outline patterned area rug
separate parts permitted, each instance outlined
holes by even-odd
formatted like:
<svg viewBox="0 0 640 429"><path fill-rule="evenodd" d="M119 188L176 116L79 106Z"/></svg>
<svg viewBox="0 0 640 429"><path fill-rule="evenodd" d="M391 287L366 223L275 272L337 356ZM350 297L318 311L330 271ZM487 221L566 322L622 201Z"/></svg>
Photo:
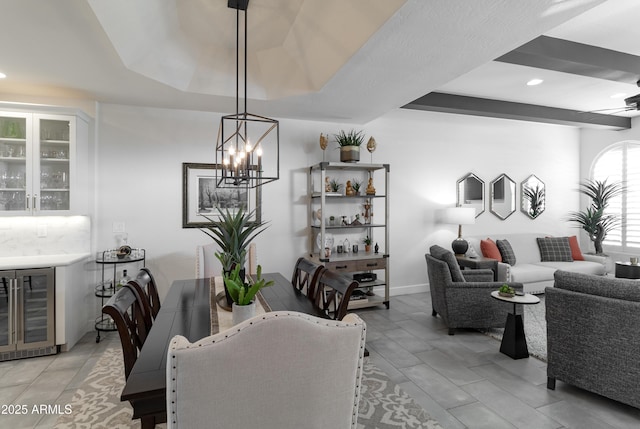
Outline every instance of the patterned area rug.
<svg viewBox="0 0 640 429"><path fill-rule="evenodd" d="M537 295L540 300L540 304L530 305L524 305L524 327L529 355L537 358L543 361L547 362L547 350L546 321L545 316L546 312L545 301L545 296L543 295ZM489 329L482 332L501 341L503 335L504 329Z"/></svg>
<svg viewBox="0 0 640 429"><path fill-rule="evenodd" d="M55 429L111 429L140 428L139 420L131 421L132 411L128 402L120 402L119 397L124 385L122 354L119 348L112 347L105 351L89 375L75 393L71 403L73 413L59 417L55 425ZM406 393L390 380L387 375L365 359L359 409L358 429L443 429L440 425ZM156 425L156 428L165 428L166 424Z"/></svg>

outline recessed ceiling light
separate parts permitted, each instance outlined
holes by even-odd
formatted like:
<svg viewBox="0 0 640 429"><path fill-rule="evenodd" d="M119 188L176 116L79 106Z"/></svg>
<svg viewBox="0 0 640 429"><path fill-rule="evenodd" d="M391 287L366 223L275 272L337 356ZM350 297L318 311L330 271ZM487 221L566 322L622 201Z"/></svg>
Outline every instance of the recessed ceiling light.
<svg viewBox="0 0 640 429"><path fill-rule="evenodd" d="M534 78L536 79L532 79L525 84L528 86L533 86L541 84L543 81L542 79Z"/></svg>
<svg viewBox="0 0 640 429"><path fill-rule="evenodd" d="M6 74L5 74L1 72L0 73L0 79L2 79L6 78Z"/></svg>
<svg viewBox="0 0 640 429"><path fill-rule="evenodd" d="M627 93L616 93L612 95L609 97L613 99L618 99L623 98L627 96Z"/></svg>

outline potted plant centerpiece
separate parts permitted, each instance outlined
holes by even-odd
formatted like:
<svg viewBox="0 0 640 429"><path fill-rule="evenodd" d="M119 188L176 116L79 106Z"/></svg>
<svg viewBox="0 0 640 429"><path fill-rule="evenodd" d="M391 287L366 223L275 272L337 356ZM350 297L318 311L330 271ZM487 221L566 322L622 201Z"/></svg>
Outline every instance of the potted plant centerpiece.
<svg viewBox="0 0 640 429"><path fill-rule="evenodd" d="M225 286L233 302L232 307L232 318L233 326L254 316L256 311L255 296L260 289L270 286L275 282L266 280L261 275L262 271L262 267L258 264L256 278L248 277L249 281L247 282L244 276L240 276L240 265L237 265L232 271L224 273L224 280Z"/></svg>
<svg viewBox="0 0 640 429"><path fill-rule="evenodd" d="M621 195L624 190L623 186L620 182L607 183L607 181L592 180L588 180L580 184L579 192L585 195L591 199L591 204L585 211L573 212L569 213L569 221L574 222L580 227L588 233L589 237L594 244L596 255L602 255L603 251L602 244L607 234L619 226L620 220L618 216L614 214L607 214L605 211L611 199Z"/></svg>
<svg viewBox="0 0 640 429"><path fill-rule="evenodd" d="M255 210L248 212L242 207L232 214L228 209L223 210L218 207L219 219L215 220L208 218L212 224L200 229L206 234L213 239L220 248L220 251L215 253L216 258L221 262L222 268L224 273L229 273L233 270L238 267L238 275L244 279L246 258L249 245L254 238L266 229L265 222L252 219L255 213ZM228 307L231 308L233 301L225 286L225 293Z"/></svg>
<svg viewBox="0 0 640 429"><path fill-rule="evenodd" d="M364 136L362 131L357 131L353 130L346 132L341 130L338 134L334 135L334 137L340 148L340 162L358 162L360 158L360 147L364 140Z"/></svg>

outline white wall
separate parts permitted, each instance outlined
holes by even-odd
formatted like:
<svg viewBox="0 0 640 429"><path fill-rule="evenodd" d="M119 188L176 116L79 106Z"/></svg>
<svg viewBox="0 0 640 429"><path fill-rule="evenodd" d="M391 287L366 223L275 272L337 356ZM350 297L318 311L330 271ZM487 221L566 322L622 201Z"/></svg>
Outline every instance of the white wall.
<svg viewBox="0 0 640 429"><path fill-rule="evenodd" d="M457 231L457 226L435 224L435 209L455 205L456 180L472 171L488 183L504 172L518 183L534 173L547 184L547 209L537 220L531 220L519 211L504 221L491 214L488 207L475 224L463 228L466 235L506 233L524 230L558 234L574 232L563 218L578 206L578 194L574 189L579 180L579 132L571 127L406 110L396 110L364 126L294 120L281 120L281 179L263 187L263 218L270 221L270 227L257 239L258 261L266 271L278 271L289 277L295 260L307 250L306 172L308 166L323 159L317 140L321 132L333 134L342 129L364 129L367 136L373 135L379 144L372 161L391 164L390 214L392 294L425 288L426 274L424 254L432 243L448 245ZM181 229L182 162L215 162L214 145L220 115L198 112L144 108L102 104L98 112L98 136L96 180L97 209L96 213L97 249L117 245L112 232L112 222L125 222L130 245L147 248L148 266L154 271L163 295L173 280L194 277L195 245L210 241L199 229ZM338 160L338 153L331 141L326 160ZM369 162L369 152L363 151L360 162Z"/></svg>

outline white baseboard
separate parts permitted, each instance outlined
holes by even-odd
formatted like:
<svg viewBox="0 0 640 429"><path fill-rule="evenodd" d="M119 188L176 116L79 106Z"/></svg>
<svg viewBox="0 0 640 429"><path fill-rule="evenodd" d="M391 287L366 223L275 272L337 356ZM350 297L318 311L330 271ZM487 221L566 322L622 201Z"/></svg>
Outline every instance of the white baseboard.
<svg viewBox="0 0 640 429"><path fill-rule="evenodd" d="M405 286L391 287L389 291L390 296L408 295L409 294L429 292L429 285L425 283L426 284L407 285Z"/></svg>

